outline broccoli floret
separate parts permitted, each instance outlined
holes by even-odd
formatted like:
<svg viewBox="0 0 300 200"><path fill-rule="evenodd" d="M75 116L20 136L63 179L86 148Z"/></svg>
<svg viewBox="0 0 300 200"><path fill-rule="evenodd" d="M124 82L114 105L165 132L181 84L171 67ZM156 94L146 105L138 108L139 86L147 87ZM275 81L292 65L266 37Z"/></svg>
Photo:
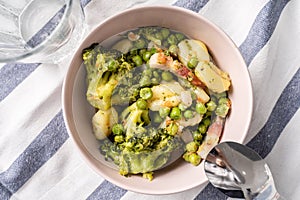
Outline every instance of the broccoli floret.
<svg viewBox="0 0 300 200"><path fill-rule="evenodd" d="M110 49L106 49L97 43L94 43L89 47L83 50L82 55L83 60L85 65L88 72L88 77L90 74L92 79L95 74L101 74L105 72L106 71L115 71L120 63L117 62L122 59L122 53L116 50Z"/></svg>
<svg viewBox="0 0 300 200"><path fill-rule="evenodd" d="M112 104L117 105L124 105L129 103L130 104L138 99L139 91L140 91L140 87L139 83L134 80L138 78L142 75L138 74L134 75L130 72L123 76L123 77L119 82L113 93L112 100Z"/></svg>
<svg viewBox="0 0 300 200"><path fill-rule="evenodd" d="M119 162L120 158L121 151L118 147L118 146L113 143L108 139L107 138L103 140L102 139L101 144L99 149L101 153L101 154L105 156L105 160L109 160L113 161L116 165L119 165L121 163Z"/></svg>
<svg viewBox="0 0 300 200"><path fill-rule="evenodd" d="M122 122L124 129L121 134L125 138L121 143L113 140L110 144L104 143L100 149L107 159L110 159L119 166L119 172L121 175L136 174L143 173L141 174L150 175L154 171L162 167L167 164L173 152L175 151L183 153L183 142L178 135L174 135L170 129L174 126L172 123L164 128L156 128L152 126L149 117L149 113L148 109L140 109L136 102L125 108L121 114L120 119ZM149 125L150 127L146 129L144 125ZM151 181L152 176L147 176ZM114 133L114 136L119 136Z"/></svg>
<svg viewBox="0 0 300 200"><path fill-rule="evenodd" d="M145 149L141 151L131 151L126 149L122 151L122 153L118 157L119 161L119 166L120 174L124 175L131 174L137 174L141 173L146 175L149 172L152 176L152 172L161 168L166 164L167 164L170 158L171 154L176 150L179 156L183 153L183 147L182 142L179 137L168 137L159 143L164 143L163 148L157 149ZM153 176L148 180L152 180Z"/></svg>
<svg viewBox="0 0 300 200"><path fill-rule="evenodd" d="M122 55L119 51L115 50L107 50L97 44L93 44L92 46L84 50L82 55L86 69L87 73L87 78L88 86L86 96L87 94L87 99L92 106L101 110L108 110L111 106L111 99L112 93L118 82L125 73L130 70L130 66L125 62Z"/></svg>
<svg viewBox="0 0 300 200"><path fill-rule="evenodd" d="M119 169L120 174L125 175L129 174L130 172L131 174L148 173L157 170L165 164L166 164L169 158L170 154L170 152L166 152L161 150L156 150L158 151L154 151L150 152L151 151L133 152L123 151L121 155L122 156L119 156L120 160L119 161Z"/></svg>
<svg viewBox="0 0 300 200"><path fill-rule="evenodd" d="M90 103L95 107L100 109L101 110L106 110L110 108L111 106L111 98L113 91L116 86L118 82L116 74L112 74L108 72L105 72L103 76L99 81L97 84L97 88L94 88L93 84L89 84L89 86L87 92L87 98Z"/></svg>
<svg viewBox="0 0 300 200"><path fill-rule="evenodd" d="M156 170L160 168L167 163L170 156L173 151L181 149L183 153L183 145L182 141L179 137L169 133L168 126L166 128L162 128L158 130L153 127L146 129L142 126L150 123L148 110L139 109L135 102L124 110L121 115L126 132L126 141L121 145L124 146L121 156L118 157L119 161L120 174L125 175L129 173L133 174L144 173L148 173Z"/></svg>
<svg viewBox="0 0 300 200"><path fill-rule="evenodd" d="M142 126L147 125L150 123L149 113L148 109L144 110L140 109L137 107L137 103L136 102L129 106L122 112L121 116L121 120L123 121L125 129L126 129L126 137L129 138L133 137L135 135L141 134L147 131L147 130Z"/></svg>

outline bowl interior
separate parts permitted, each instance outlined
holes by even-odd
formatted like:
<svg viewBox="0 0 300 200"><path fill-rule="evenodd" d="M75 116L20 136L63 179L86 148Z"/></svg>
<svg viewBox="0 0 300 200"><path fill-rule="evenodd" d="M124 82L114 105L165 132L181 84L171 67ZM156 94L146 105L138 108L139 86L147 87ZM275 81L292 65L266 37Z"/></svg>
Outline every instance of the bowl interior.
<svg viewBox="0 0 300 200"><path fill-rule="evenodd" d="M197 167L180 160L165 168L156 172L154 180L150 182L138 176L132 176L128 178L122 176L115 170L107 166L107 163L103 163L98 150L99 144L92 133L91 120L94 110L86 100L85 70L82 64L81 54L82 50L95 42L100 42L115 34L131 29L143 26L160 26L169 28L184 33L192 38L202 40L208 47L213 58L221 69L229 73L232 81L232 86L229 96L232 102L232 107L231 112L226 122L222 138L222 141L230 141L243 142L248 130L251 118L253 100L251 83L247 68L237 48L228 36L217 27L200 15L184 9L175 7L147 6L128 10L110 18L103 22L92 32L88 36L79 47L72 61L64 83L63 94L63 107L65 120L69 133L85 159L93 169L106 179L120 187L136 192L151 194L168 194L183 191L197 186L207 181L202 164Z"/></svg>

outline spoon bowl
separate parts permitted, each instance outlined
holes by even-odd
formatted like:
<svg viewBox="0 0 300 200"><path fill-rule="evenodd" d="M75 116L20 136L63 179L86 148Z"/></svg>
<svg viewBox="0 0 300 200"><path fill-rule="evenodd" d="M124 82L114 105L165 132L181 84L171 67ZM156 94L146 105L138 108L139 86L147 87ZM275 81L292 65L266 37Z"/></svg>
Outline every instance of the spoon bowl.
<svg viewBox="0 0 300 200"><path fill-rule="evenodd" d="M207 156L204 163L204 168L207 178L212 184L214 186L230 197L237 198L254 199L258 200L275 199L283 198L278 193L275 187L274 181L269 167L265 160L253 150L244 145L234 142L222 142L214 147Z"/></svg>

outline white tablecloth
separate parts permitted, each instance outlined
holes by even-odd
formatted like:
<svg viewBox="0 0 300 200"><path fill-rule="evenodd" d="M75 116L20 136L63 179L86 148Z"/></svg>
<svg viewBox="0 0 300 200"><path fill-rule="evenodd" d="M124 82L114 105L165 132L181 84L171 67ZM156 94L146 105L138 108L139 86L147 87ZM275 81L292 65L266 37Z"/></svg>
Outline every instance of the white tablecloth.
<svg viewBox="0 0 300 200"><path fill-rule="evenodd" d="M266 159L273 173L278 191L287 199L296 200L300 199L300 177L299 173L300 161L298 157L300 153L300 114L299 110L300 98L300 0L183 0L175 1L167 0L163 1L153 0L93 0L91 1L82 1L85 7L86 21L90 30L106 18L122 10L137 6L152 4L164 4L184 7L192 10L206 17L220 27L230 36L240 49L247 64L253 82L254 96L254 109L252 122L245 143L258 152ZM178 200L188 199L215 200L227 199L224 195L210 185L203 185L184 192L170 195L159 196L145 195L127 191L112 184L102 178L86 165L76 151L74 145L69 137L62 117L61 96L62 83L67 69L66 65L53 66L45 64L23 64L12 63L0 65L0 199L31 199L95 199L111 200L109 199Z"/></svg>

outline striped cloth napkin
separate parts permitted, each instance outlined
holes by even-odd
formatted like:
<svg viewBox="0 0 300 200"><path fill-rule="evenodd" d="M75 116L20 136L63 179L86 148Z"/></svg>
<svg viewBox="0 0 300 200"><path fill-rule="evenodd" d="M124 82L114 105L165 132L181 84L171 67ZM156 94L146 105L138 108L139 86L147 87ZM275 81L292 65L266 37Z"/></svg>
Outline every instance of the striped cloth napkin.
<svg viewBox="0 0 300 200"><path fill-rule="evenodd" d="M300 102L300 0L294 0L167 0L163 1L153 0L137 0L133 1L125 0L86 0L81 3L85 7L86 19L89 31L106 18L122 10L140 5L165 4L183 7L194 11L206 17L224 30L233 40L239 48L247 64L253 82L254 98L254 109L252 123L246 139L244 143L258 152L268 163L273 173L278 191L287 199L296 200L300 198L300 178L299 173L300 159L296 159L300 153L300 114L299 110ZM88 167L74 149L74 145L68 136L62 115L61 98L62 83L67 69L65 65L30 64L13 63L0 65L0 200L13 199L29 200L40 199L72 199L109 200L114 199L129 200L133 199L154 200L188 200L192 199L201 200L216 200L227 199L224 195L209 184L205 184L181 193L159 196L146 195L127 191L112 184L101 177Z"/></svg>

